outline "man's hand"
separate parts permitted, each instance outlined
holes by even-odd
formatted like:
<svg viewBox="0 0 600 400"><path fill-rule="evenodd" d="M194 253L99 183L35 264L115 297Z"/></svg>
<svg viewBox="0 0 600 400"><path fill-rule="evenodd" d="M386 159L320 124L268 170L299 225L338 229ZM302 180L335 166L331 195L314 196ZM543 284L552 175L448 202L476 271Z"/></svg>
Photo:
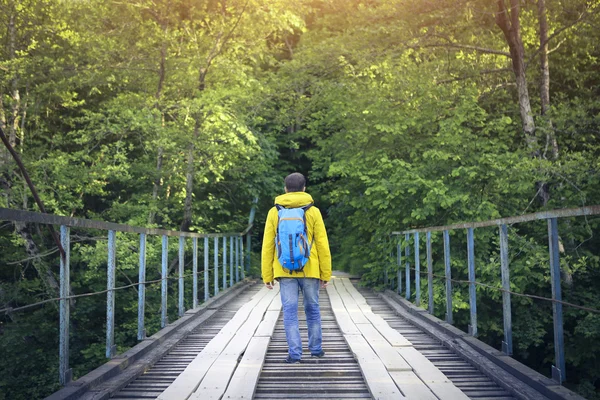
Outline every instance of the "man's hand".
<svg viewBox="0 0 600 400"><path fill-rule="evenodd" d="M265 285L269 290L272 290L274 287L274 282L266 282Z"/></svg>
<svg viewBox="0 0 600 400"><path fill-rule="evenodd" d="M321 280L321 288L326 288L328 286L329 282L327 281L325 281Z"/></svg>

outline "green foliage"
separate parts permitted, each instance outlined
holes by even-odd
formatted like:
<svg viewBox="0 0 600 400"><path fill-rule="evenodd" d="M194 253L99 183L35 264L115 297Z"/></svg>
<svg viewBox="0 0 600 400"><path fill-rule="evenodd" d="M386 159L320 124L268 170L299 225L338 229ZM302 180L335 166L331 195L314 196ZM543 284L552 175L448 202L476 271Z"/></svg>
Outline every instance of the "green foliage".
<svg viewBox="0 0 600 400"><path fill-rule="evenodd" d="M526 1L521 12L522 35L527 61L527 76L541 157L532 157L522 133L518 101L507 45L496 23L494 5L482 0L425 2L418 0L368 1L359 0L313 1L183 1L77 2L0 0L0 14L8 27L0 32L0 123L18 150L49 213L176 230L185 222L186 200L192 194L190 231L240 231L245 228L252 200L259 197L250 276L260 276L260 229L287 172L300 171L308 175L308 188L325 214L335 266L362 277L362 283L380 290L404 274L405 256L398 272L395 243L390 231L511 216L546 209L600 204L600 112L598 71L598 1L547 1L550 37L551 108L543 117L538 92L538 21L536 4ZM0 349L11 361L0 366L0 398L40 398L57 389L57 308L51 303L31 311L6 315L0 321ZM27 226L24 232L7 223L0 224L0 305L12 308L57 296L48 276L58 274L58 254L44 227ZM598 218L560 220L564 299L600 309ZM551 289L545 224L511 225L509 232L511 290L548 298ZM594 314L564 307L568 386L591 398L598 398L599 321ZM503 336L497 231L486 227L475 231L477 280L491 287L477 287L480 338L499 349ZM546 375L553 360L551 307L545 302L512 296L515 357ZM77 378L104 362L105 303L100 297L82 297L72 305L71 362ZM102 291L106 285L106 233L72 228L72 293ZM0 152L0 207L38 210L6 151ZM120 352L136 344L137 289L129 288L117 293L116 342ZM117 287L137 282L137 236L120 233L117 238ZM432 235L435 315L444 317L446 299L441 235ZM452 278L467 281L465 233L451 232ZM453 312L456 325L465 330L469 322L468 285L453 283ZM147 291L146 324L149 336L160 329L160 285L152 284ZM148 238L148 280L160 279L160 238ZM168 312L172 320L177 313L177 281L169 281ZM539 184L547 184L549 199L545 205L538 197ZM177 242L169 241L169 261L177 260ZM551 136L557 139L559 158L551 157ZM190 272L191 244L186 243L185 268ZM422 275L421 302L427 304L427 284ZM186 286L186 308L190 308L191 285ZM33 242L39 258L24 251ZM426 265L422 236L421 271ZM22 387L23 375L33 384Z"/></svg>

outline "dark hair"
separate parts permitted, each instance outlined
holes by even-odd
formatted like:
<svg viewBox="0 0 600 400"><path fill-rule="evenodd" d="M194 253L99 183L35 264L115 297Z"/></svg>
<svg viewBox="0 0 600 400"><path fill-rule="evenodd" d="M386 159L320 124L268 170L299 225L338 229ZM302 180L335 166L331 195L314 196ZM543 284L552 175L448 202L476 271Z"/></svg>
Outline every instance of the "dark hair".
<svg viewBox="0 0 600 400"><path fill-rule="evenodd" d="M304 190L306 184L306 180L304 176L300 173L295 173L288 175L285 179L285 186L288 192L300 192Z"/></svg>

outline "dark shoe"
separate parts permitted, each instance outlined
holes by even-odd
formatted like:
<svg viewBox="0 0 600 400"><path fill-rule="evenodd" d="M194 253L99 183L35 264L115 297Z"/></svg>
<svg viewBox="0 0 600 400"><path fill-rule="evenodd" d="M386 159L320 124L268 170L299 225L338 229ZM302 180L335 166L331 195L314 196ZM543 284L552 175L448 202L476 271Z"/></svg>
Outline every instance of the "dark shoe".
<svg viewBox="0 0 600 400"><path fill-rule="evenodd" d="M294 359L289 356L285 359L284 363L291 364L300 363L301 360L299 359Z"/></svg>
<svg viewBox="0 0 600 400"><path fill-rule="evenodd" d="M325 356L325 352L323 350L319 353L313 354L311 354L312 357L323 358Z"/></svg>

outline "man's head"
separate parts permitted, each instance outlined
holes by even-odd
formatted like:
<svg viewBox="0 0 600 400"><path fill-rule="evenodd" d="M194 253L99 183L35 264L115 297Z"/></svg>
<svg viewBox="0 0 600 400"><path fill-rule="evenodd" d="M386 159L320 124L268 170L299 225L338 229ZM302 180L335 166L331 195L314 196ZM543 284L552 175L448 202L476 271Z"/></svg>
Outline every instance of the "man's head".
<svg viewBox="0 0 600 400"><path fill-rule="evenodd" d="M306 180L304 176L300 173L295 173L288 175L285 179L285 187L286 193L293 192L302 192L305 190Z"/></svg>

